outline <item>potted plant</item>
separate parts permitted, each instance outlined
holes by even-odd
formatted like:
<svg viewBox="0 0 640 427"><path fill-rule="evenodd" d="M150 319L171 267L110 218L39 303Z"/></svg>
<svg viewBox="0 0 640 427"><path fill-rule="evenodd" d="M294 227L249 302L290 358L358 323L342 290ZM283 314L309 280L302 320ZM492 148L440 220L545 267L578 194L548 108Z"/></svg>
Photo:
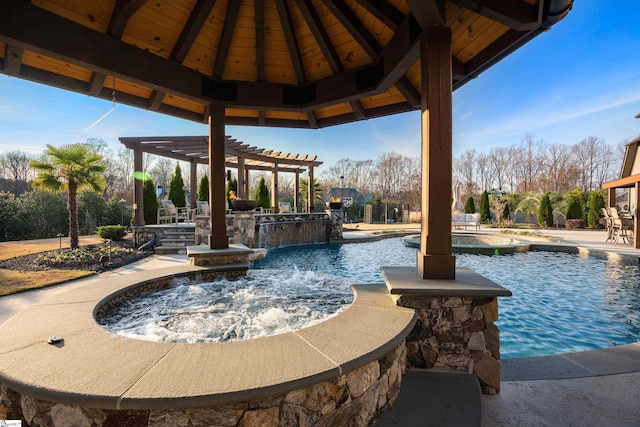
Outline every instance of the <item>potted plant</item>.
<svg viewBox="0 0 640 427"><path fill-rule="evenodd" d="M229 193L229 197L233 210L238 211L250 211L255 209L257 205L257 200L241 199L237 196L232 189Z"/></svg>

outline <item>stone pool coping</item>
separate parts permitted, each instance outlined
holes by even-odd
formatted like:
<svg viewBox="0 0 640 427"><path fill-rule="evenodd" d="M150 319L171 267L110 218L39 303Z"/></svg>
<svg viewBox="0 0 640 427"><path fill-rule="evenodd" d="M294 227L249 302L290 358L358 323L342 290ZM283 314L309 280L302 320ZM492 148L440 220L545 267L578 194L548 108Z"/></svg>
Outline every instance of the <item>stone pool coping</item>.
<svg viewBox="0 0 640 427"><path fill-rule="evenodd" d="M0 326L0 383L16 391L43 400L93 408L123 410L130 409L164 409L208 407L266 398L334 378L381 357L391 350L409 334L416 322L414 310L396 306L390 297L384 284L354 286L355 300L349 308L321 323L293 332L245 341L201 344L163 343L126 339L111 333L97 323L92 313L107 296L135 287L139 283L159 278L206 270L203 266L182 265L114 277L108 281L91 280L85 285L42 301L15 315ZM47 343L49 336L60 336L65 340L55 346Z"/></svg>

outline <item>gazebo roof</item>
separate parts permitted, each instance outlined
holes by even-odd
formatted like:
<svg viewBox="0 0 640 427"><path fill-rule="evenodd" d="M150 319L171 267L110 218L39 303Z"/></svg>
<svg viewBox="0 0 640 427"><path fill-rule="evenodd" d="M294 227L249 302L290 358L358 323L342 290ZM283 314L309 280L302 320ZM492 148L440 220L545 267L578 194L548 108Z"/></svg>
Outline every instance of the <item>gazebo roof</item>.
<svg viewBox="0 0 640 427"><path fill-rule="evenodd" d="M230 136L225 136L225 162L227 167L238 168L238 158L244 158L244 169L273 171L276 163L279 171L290 172L305 172L305 168L321 166L322 162L316 160L317 156L312 156L278 152L256 147L235 139ZM119 139L127 148L187 162L194 162L208 165L209 153L209 144L207 136L153 136L151 137L120 137Z"/></svg>
<svg viewBox="0 0 640 427"><path fill-rule="evenodd" d="M573 0L153 0L4 0L0 2L0 72L73 91L119 102L199 122L206 122L210 102L224 103L227 124L316 128L412 110L420 108L422 88L418 42L424 27L450 26L454 90L564 17L571 7Z"/></svg>

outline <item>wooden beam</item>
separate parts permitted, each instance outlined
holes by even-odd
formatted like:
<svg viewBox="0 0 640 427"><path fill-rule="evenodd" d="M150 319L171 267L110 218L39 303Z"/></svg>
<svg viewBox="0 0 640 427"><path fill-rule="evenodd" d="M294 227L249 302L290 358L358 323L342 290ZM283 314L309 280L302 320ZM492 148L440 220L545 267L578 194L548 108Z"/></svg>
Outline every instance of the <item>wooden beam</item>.
<svg viewBox="0 0 640 427"><path fill-rule="evenodd" d="M288 6L285 0L275 0L277 9L290 56L295 73L297 82L300 84L306 82L306 78L304 68L301 59L297 41L291 20Z"/></svg>
<svg viewBox="0 0 640 427"><path fill-rule="evenodd" d="M396 83L396 87L402 94L405 98L409 104L416 108L420 105L421 99L420 94L411 83L404 75Z"/></svg>
<svg viewBox="0 0 640 427"><path fill-rule="evenodd" d="M255 14L255 27L256 49L256 59L257 81L262 83L265 79L265 54L264 9L264 0L255 0L254 8ZM264 120L264 112L262 112L263 118Z"/></svg>
<svg viewBox="0 0 640 427"><path fill-rule="evenodd" d="M389 28L395 31L402 22L405 16L394 6L386 0L356 0L359 4Z"/></svg>
<svg viewBox="0 0 640 427"><path fill-rule="evenodd" d="M151 94L148 101L148 105L147 107L149 110L156 111L159 109L162 104L162 101L166 93L154 90Z"/></svg>
<svg viewBox="0 0 640 427"><path fill-rule="evenodd" d="M365 119L366 117L365 111L361 101L357 100L356 100L349 103L351 107L356 118L359 120Z"/></svg>
<svg viewBox="0 0 640 427"><path fill-rule="evenodd" d="M365 51L369 57L375 60L380 52L380 45L354 13L343 0L323 0L324 5L329 9L356 41Z"/></svg>
<svg viewBox="0 0 640 427"><path fill-rule="evenodd" d="M198 0L191 13L171 53L170 58L177 62L182 63L186 57L190 49L207 19L217 0Z"/></svg>
<svg viewBox="0 0 640 427"><path fill-rule="evenodd" d="M120 40L126 28L126 26L129 20L146 2L146 0L117 0L106 33Z"/></svg>
<svg viewBox="0 0 640 427"><path fill-rule="evenodd" d="M445 26L444 7L444 2L440 0L406 0L412 14L423 29L432 26Z"/></svg>
<svg viewBox="0 0 640 427"><path fill-rule="evenodd" d="M229 1L223 27L222 34L219 44L214 65L213 76L214 78L221 79L224 71L228 53L231 43L241 3L239 0L232 1Z"/></svg>
<svg viewBox="0 0 640 427"><path fill-rule="evenodd" d="M297 0L297 4L313 36L321 50L331 69L335 73L341 71L344 69L343 65L335 48L328 34L324 28L321 21L310 0Z"/></svg>
<svg viewBox="0 0 640 427"><path fill-rule="evenodd" d="M98 95L102 90L104 86L104 83L106 79L106 75L102 73L96 72L92 72L89 83L88 88L88 94L92 96Z"/></svg>
<svg viewBox="0 0 640 427"><path fill-rule="evenodd" d="M309 123L309 127L313 129L317 129L318 127L318 125L316 115L314 111L311 111L307 113L307 115Z"/></svg>
<svg viewBox="0 0 640 427"><path fill-rule="evenodd" d="M542 16L541 11L537 6L522 0L511 0L507 1L499 0L449 0L454 4L472 11L511 28L517 31L528 31L537 27L541 24Z"/></svg>
<svg viewBox="0 0 640 427"><path fill-rule="evenodd" d="M12 76L19 75L22 63L23 49L19 47L14 46L8 43L5 48L4 60L4 64L3 68L5 73Z"/></svg>

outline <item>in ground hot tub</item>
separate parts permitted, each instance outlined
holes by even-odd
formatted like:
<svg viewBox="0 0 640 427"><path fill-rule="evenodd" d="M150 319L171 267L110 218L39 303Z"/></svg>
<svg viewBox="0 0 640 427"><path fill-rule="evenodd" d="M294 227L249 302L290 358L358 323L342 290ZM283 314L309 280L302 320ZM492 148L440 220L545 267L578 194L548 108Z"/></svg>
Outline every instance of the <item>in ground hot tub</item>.
<svg viewBox="0 0 640 427"><path fill-rule="evenodd" d="M528 252L530 244L510 237L472 233L452 233L452 248L453 252L470 253L477 253L491 255L520 252ZM413 247L420 247L420 235L411 235L403 238L403 243L408 246Z"/></svg>

